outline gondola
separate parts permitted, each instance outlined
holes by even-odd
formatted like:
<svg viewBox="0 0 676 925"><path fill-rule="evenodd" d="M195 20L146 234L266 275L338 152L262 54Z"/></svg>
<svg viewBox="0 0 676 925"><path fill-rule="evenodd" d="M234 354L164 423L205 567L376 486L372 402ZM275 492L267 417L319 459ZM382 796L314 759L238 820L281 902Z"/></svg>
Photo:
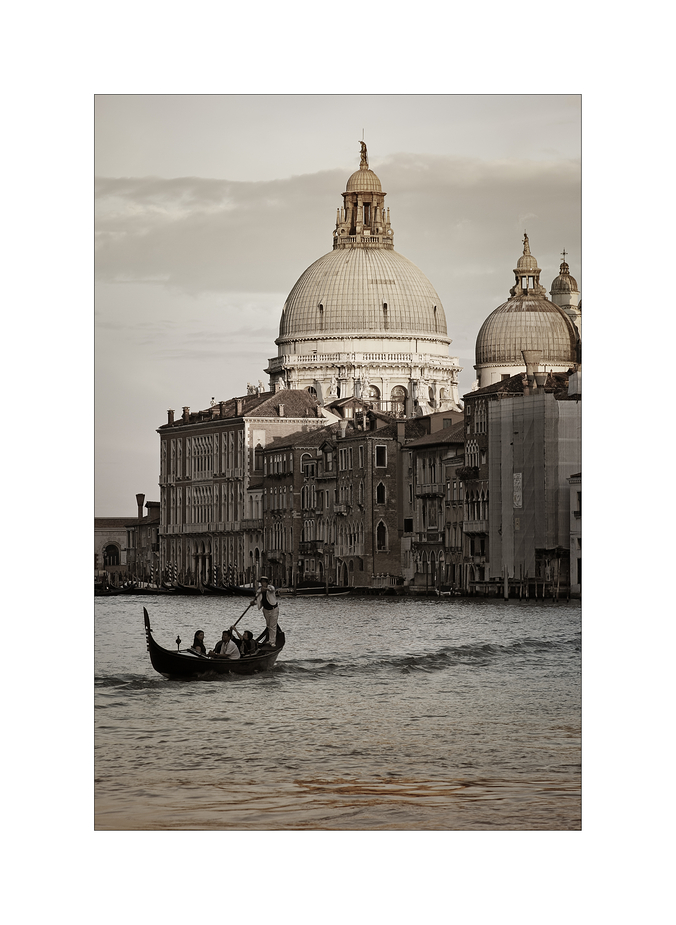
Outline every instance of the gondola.
<svg viewBox="0 0 676 925"><path fill-rule="evenodd" d="M249 585L250 586L227 585L232 594L242 596L247 596L251 597L255 596L256 590L253 586Z"/></svg>
<svg viewBox="0 0 676 925"><path fill-rule="evenodd" d="M351 593L350 588L339 586L329 586L329 588L312 586L310 587L301 587L286 589L287 593L299 596L324 596L347 595Z"/></svg>
<svg viewBox="0 0 676 925"><path fill-rule="evenodd" d="M197 585L186 585L176 582L175 590L177 594L188 595L200 595L204 593L203 588Z"/></svg>
<svg viewBox="0 0 676 925"><path fill-rule="evenodd" d="M202 585L204 593L209 595L232 596L234 593L230 587L224 586L219 586L208 584Z"/></svg>
<svg viewBox="0 0 676 925"><path fill-rule="evenodd" d="M252 656L244 656L238 659L211 658L197 655L186 650L172 651L163 648L153 639L148 612L144 606L144 619L147 647L153 667L157 672L170 679L181 678L209 678L224 674L233 674L250 675L271 669L275 663L285 644L285 635L278 625L275 648Z"/></svg>

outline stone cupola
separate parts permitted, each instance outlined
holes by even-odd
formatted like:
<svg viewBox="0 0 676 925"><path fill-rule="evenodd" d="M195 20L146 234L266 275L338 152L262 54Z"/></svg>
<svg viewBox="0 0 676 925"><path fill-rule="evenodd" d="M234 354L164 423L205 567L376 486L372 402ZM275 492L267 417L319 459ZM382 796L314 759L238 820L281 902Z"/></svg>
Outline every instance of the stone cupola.
<svg viewBox="0 0 676 925"><path fill-rule="evenodd" d="M517 265L514 269L515 279L515 285L510 291L510 296L514 297L523 294L538 295L546 297L546 290L539 282L541 270L538 266L536 258L531 254L528 236L524 231L523 248L523 255L517 260Z"/></svg>
<svg viewBox="0 0 676 925"><path fill-rule="evenodd" d="M348 179L343 197L345 206L338 209L332 248L377 247L393 248L393 233L390 222L389 209L384 206L385 195L378 177L368 166L368 156L366 144L360 141L361 147L360 167Z"/></svg>

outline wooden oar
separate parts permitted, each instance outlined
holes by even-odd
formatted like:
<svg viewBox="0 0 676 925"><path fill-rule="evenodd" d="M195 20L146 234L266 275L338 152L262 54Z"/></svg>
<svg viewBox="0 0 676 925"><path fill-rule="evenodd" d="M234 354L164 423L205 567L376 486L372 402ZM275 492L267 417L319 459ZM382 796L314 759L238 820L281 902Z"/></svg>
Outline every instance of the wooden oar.
<svg viewBox="0 0 676 925"><path fill-rule="evenodd" d="M235 624L233 624L231 628L234 628L253 605L256 601L252 601L238 619Z"/></svg>

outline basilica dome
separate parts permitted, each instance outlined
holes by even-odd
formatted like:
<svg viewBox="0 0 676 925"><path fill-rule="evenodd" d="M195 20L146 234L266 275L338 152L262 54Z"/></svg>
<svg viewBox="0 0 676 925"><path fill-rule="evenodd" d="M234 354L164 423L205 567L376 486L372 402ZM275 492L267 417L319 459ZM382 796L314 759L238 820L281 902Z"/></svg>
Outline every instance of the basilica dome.
<svg viewBox="0 0 676 925"><path fill-rule="evenodd" d="M303 273L289 294L282 313L279 332L280 340L339 333L421 334L447 339L446 319L439 295L422 271L410 261L392 249L370 248L343 248L334 250L320 258Z"/></svg>
<svg viewBox="0 0 676 925"><path fill-rule="evenodd" d="M573 322L564 309L548 299L546 291L539 281L541 271L534 256L530 252L528 236L524 235L523 255L519 259L514 270L516 281L510 292L510 299L494 310L487 318L480 329L476 340L475 363L480 387L491 384L524 368L523 350L539 351L540 355L539 363L551 370L565 370L575 365L578 359L578 332Z"/></svg>
<svg viewBox="0 0 676 925"><path fill-rule="evenodd" d="M348 177L341 207L337 208L332 251L319 258L304 271L291 290L283 306L276 343L279 355L270 359L267 370L272 388L302 388L310 390L324 406L350 397L368 401L374 409L388 414L407 415L425 414L441 410L459 410L457 357L450 357L446 318L438 293L421 270L394 249L394 233L381 182L369 166L366 144L361 142L360 167Z"/></svg>
<svg viewBox="0 0 676 925"><path fill-rule="evenodd" d="M522 350L538 350L542 352L540 363L549 366L572 366L576 361L576 334L574 326L565 313L557 306L545 298L535 298L520 294L493 311L481 327L476 342L476 364L516 365L520 368L524 365Z"/></svg>

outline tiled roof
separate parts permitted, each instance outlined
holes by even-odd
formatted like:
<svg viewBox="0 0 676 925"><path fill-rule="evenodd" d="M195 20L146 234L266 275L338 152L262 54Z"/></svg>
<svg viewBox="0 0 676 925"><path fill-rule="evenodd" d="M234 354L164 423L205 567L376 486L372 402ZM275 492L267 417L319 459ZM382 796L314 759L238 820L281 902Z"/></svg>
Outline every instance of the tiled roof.
<svg viewBox="0 0 676 925"><path fill-rule="evenodd" d="M523 394L523 381L525 377L525 372L520 372L508 378L463 395L463 400L470 400L476 396L481 396L495 394L503 394L514 395ZM567 397L568 381L568 373L550 372L544 386L545 392L555 392L557 399L563 399Z"/></svg>
<svg viewBox="0 0 676 925"><path fill-rule="evenodd" d="M259 403L249 410L245 405L244 416L265 417L279 417L279 406L283 404L284 412L283 417L316 417L319 406L318 402L310 393L303 389L287 389L276 392L263 393L259 398Z"/></svg>
<svg viewBox="0 0 676 925"><path fill-rule="evenodd" d="M224 402L217 403L209 408L190 413L188 424L207 423L240 417L280 417L279 406L283 404L284 410L283 417L300 417L317 418L319 405L315 398L306 390L296 389L287 389L274 392L264 392L260 394L250 394L231 398ZM183 425L182 417L177 415L173 425L167 424L161 426L158 430ZM241 402L241 413L237 411L238 402ZM224 408L221 414L221 404Z"/></svg>
<svg viewBox="0 0 676 925"><path fill-rule="evenodd" d="M95 529L108 529L124 527L134 519L133 515L126 517L94 517L95 525Z"/></svg>
<svg viewBox="0 0 676 925"><path fill-rule="evenodd" d="M276 438L264 448L266 452L272 450L276 451L282 449L301 447L316 448L328 439L331 439L339 428L338 424L334 423L323 427L315 428L305 431L297 431L291 434Z"/></svg>
<svg viewBox="0 0 676 925"><path fill-rule="evenodd" d="M449 428L445 428L417 439L407 446L416 448L428 446L464 443L464 422L461 421Z"/></svg>

